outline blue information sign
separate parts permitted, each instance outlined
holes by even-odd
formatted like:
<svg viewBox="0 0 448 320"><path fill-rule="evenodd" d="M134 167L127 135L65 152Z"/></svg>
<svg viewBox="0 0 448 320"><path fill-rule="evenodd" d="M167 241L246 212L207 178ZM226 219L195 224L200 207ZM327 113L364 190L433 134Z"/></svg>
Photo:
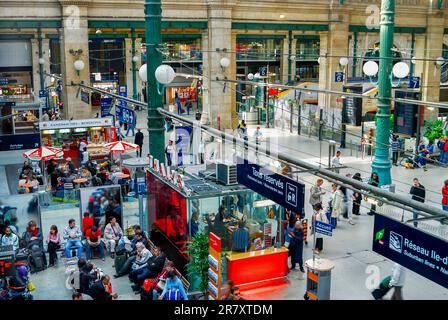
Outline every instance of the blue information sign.
<svg viewBox="0 0 448 320"><path fill-rule="evenodd" d="M448 289L448 242L415 228L382 215L376 214L375 216L373 238L373 251L409 269Z"/></svg>
<svg viewBox="0 0 448 320"><path fill-rule="evenodd" d="M296 212L303 213L304 208L305 185L289 178L272 172L254 163L244 162L243 158L237 158L237 182L244 185L252 190L284 207Z"/></svg>
<svg viewBox="0 0 448 320"><path fill-rule="evenodd" d="M315 224L315 229L316 233L318 233L329 236L332 236L332 230L333 228L331 224L328 224L321 221L316 221Z"/></svg>
<svg viewBox="0 0 448 320"><path fill-rule="evenodd" d="M0 136L0 151L22 150L38 148L41 145L40 141L40 137L39 133L35 134L26 134L8 135L4 135Z"/></svg>
<svg viewBox="0 0 448 320"><path fill-rule="evenodd" d="M409 79L409 88L420 88L420 77L410 76Z"/></svg>
<svg viewBox="0 0 448 320"><path fill-rule="evenodd" d="M100 99L101 103L101 117L104 117L111 116L110 112L113 98L109 97L104 97Z"/></svg>
<svg viewBox="0 0 448 320"><path fill-rule="evenodd" d="M48 97L49 91L47 90L39 90L39 98L43 98Z"/></svg>
<svg viewBox="0 0 448 320"><path fill-rule="evenodd" d="M127 85L119 85L119 95L125 97L127 97ZM127 107L127 101L121 100L120 101L120 106L123 107Z"/></svg>
<svg viewBox="0 0 448 320"><path fill-rule="evenodd" d="M335 80L333 81L338 82L343 82L344 78L344 73L339 71L337 72L335 72Z"/></svg>
<svg viewBox="0 0 448 320"><path fill-rule="evenodd" d="M119 120L120 122L128 124L133 125L136 123L136 116L134 110L126 107L118 106L116 108L116 116Z"/></svg>
<svg viewBox="0 0 448 320"><path fill-rule="evenodd" d="M266 75L267 77L268 69L267 67L260 67L259 71L260 75L261 76L265 77Z"/></svg>

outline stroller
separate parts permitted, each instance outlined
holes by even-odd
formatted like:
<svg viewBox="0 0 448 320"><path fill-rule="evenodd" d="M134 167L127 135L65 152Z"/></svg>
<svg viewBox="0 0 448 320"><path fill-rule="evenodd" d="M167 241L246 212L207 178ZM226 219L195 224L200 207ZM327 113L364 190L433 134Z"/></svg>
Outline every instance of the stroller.
<svg viewBox="0 0 448 320"><path fill-rule="evenodd" d="M33 297L31 293L34 289L34 286L29 279L29 270L25 263L19 262L15 263L16 275L11 277L6 277L0 280L0 300L33 300Z"/></svg>

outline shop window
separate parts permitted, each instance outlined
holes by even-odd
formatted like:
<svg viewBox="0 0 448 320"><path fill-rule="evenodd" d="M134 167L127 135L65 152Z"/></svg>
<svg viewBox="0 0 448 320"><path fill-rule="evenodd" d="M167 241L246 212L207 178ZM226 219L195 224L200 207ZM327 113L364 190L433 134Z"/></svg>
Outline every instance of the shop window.
<svg viewBox="0 0 448 320"><path fill-rule="evenodd" d="M281 46L282 40L278 39L239 39L236 44L237 60L271 60L280 61L281 53Z"/></svg>
<svg viewBox="0 0 448 320"><path fill-rule="evenodd" d="M176 40L168 41L164 41L162 45L163 61L171 61L173 62L181 60L184 61L195 61L202 60L201 43L201 39L189 40L191 41L186 40L174 41Z"/></svg>

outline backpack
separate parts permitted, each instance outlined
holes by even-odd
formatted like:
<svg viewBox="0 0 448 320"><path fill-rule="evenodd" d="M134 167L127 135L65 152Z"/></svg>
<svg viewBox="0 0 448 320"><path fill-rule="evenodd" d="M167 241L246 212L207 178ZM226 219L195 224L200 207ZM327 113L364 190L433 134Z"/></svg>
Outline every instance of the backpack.
<svg viewBox="0 0 448 320"><path fill-rule="evenodd" d="M439 150L444 150L444 147L445 143L441 140L440 139L437 143L437 146Z"/></svg>
<svg viewBox="0 0 448 320"><path fill-rule="evenodd" d="M31 271L31 273L33 273L45 270L46 268L44 261L44 253L40 247L35 246L31 249L29 257L29 264Z"/></svg>

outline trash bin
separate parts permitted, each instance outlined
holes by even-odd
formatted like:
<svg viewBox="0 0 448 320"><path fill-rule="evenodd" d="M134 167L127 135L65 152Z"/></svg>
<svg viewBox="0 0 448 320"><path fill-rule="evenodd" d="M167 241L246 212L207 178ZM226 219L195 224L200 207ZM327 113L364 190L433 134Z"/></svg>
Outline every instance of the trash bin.
<svg viewBox="0 0 448 320"><path fill-rule="evenodd" d="M330 300L331 275L331 271L335 265L331 260L325 259L315 259L313 263L313 259L308 259L305 263L307 270L307 281L306 292L304 296L305 300Z"/></svg>

